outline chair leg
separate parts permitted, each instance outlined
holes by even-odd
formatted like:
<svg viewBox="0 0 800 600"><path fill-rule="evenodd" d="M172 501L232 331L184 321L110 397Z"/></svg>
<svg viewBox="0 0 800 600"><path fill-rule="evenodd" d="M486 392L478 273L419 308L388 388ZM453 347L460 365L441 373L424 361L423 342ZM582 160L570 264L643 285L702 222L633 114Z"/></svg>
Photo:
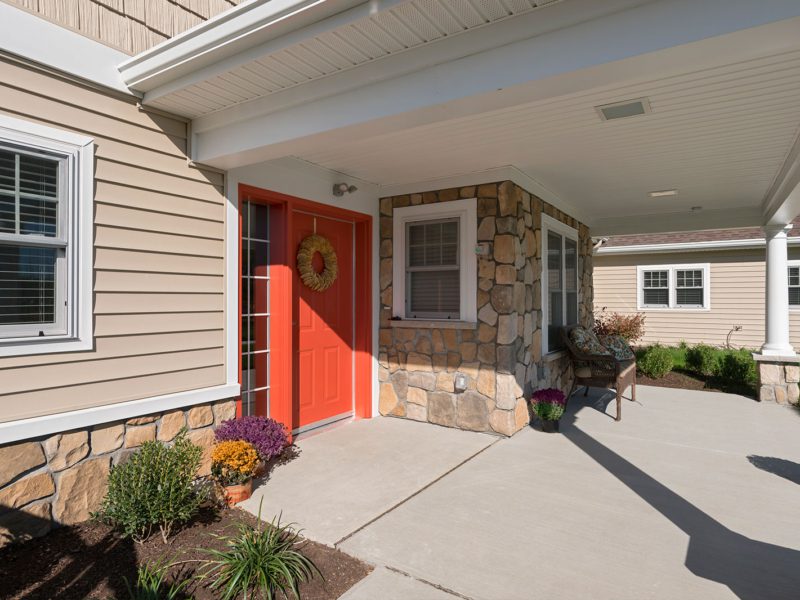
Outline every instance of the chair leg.
<svg viewBox="0 0 800 600"><path fill-rule="evenodd" d="M617 387L616 404L616 411L617 409L616 417L616 421L621 421L621 405L622 393L621 386Z"/></svg>
<svg viewBox="0 0 800 600"><path fill-rule="evenodd" d="M584 397L588 397L589 387L587 384L585 387L584 393Z"/></svg>
<svg viewBox="0 0 800 600"><path fill-rule="evenodd" d="M631 401L636 401L636 380L634 375L634 378L632 382L632 396Z"/></svg>

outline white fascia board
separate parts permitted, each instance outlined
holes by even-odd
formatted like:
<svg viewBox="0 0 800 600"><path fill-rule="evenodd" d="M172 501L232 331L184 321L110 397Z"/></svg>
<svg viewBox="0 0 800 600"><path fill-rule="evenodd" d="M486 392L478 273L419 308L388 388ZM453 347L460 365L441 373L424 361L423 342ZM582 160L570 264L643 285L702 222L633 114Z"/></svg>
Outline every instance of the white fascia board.
<svg viewBox="0 0 800 600"><path fill-rule="evenodd" d="M761 248L765 246L765 239L732 240L654 244L647 244L624 246L601 247L594 253L598 255L637 254L651 254L685 252L697 252L736 249ZM792 237L788 239L789 245L800 245L800 237Z"/></svg>
<svg viewBox="0 0 800 600"><path fill-rule="evenodd" d="M700 4L691 0L660 0L544 33L537 30L537 11L400 54L382 59L333 77L325 78L194 119L196 159L224 169L288 155L302 155L303 150L344 140L361 139L429 123L466 116L651 76L655 73L667 74L742 60L796 46L796 33L800 17L800 3L774 0L756 4L745 0L708 0ZM575 0L547 7L549 24L559 11L589 11L603 3ZM425 52L441 52L439 64L408 72L417 62L435 60ZM510 43L524 28L528 38ZM351 89L341 90L348 77ZM386 80L387 73L400 73ZM495 46L484 50L486 42Z"/></svg>
<svg viewBox="0 0 800 600"><path fill-rule="evenodd" d="M119 70L125 82L132 88L146 93L161 88L150 96L154 99L173 89L179 89L226 71L263 55L265 51L257 49L287 35L292 42L305 39L325 30L307 31L299 38L294 32L327 19L354 7L359 7L350 17L333 21L342 24L367 15L387 0L379 0L378 4L356 0L256 0L238 6L196 26L120 64ZM388 0L391 4L400 0Z"/></svg>
<svg viewBox="0 0 800 600"><path fill-rule="evenodd" d="M90 426L118 421L153 413L166 411L218 400L232 399L239 395L241 386L237 383L180 392L119 403L64 412L0 423L0 444L24 440Z"/></svg>
<svg viewBox="0 0 800 600"><path fill-rule="evenodd" d="M0 50L19 57L74 76L93 84L127 94L132 94L120 75L117 66L129 57L124 53L18 8L0 1L0 23L2 23L2 37L0 37Z"/></svg>
<svg viewBox="0 0 800 600"><path fill-rule="evenodd" d="M790 223L800 214L800 135L799 133L779 172L769 189L763 201L764 219L765 224L778 226Z"/></svg>

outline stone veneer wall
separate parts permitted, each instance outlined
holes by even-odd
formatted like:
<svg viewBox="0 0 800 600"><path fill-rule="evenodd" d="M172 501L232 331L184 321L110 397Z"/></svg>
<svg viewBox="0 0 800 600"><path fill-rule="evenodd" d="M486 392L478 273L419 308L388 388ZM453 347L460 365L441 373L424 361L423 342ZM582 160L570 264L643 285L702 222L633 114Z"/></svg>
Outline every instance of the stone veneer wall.
<svg viewBox="0 0 800 600"><path fill-rule="evenodd" d="M210 454L214 439L214 427L223 421L235 417L235 403L232 399L195 406L67 432L0 446L0 548L10 543L44 535L57 525L68 525L87 520L100 503L105 494L110 467L122 461L147 440L172 441L183 427L187 427L189 439L204 449L201 475L210 474Z"/></svg>
<svg viewBox="0 0 800 600"><path fill-rule="evenodd" d="M380 200L380 284L381 303L379 349L380 413L464 429L512 435L529 423L527 400L534 389L553 386L568 391L572 381L568 358L562 356L542 358L541 257L541 214L544 213L579 230L580 278L580 321L586 325L592 322L592 245L588 228L510 181L384 198ZM392 321L392 216L394 208L450 201L477 197L478 244L490 244L491 253L478 257L477 292L478 326L449 324L441 327L435 322L417 326ZM454 380L458 372L466 375L467 389L462 393L455 393Z"/></svg>
<svg viewBox="0 0 800 600"><path fill-rule="evenodd" d="M797 403L800 399L800 358L792 360L779 359L771 360L764 356L757 356L757 363L759 382L759 390L758 397L759 401L776 402L780 404Z"/></svg>

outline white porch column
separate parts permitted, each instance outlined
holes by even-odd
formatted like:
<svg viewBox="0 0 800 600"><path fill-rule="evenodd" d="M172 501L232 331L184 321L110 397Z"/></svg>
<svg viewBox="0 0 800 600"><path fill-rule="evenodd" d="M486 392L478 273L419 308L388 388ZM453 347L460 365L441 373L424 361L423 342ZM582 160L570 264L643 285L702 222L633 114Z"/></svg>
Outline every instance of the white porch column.
<svg viewBox="0 0 800 600"><path fill-rule="evenodd" d="M789 330L788 273L787 242L787 232L791 229L792 225L764 226L766 241L766 305L765 342L761 349L761 354L765 356L781 356L788 357L796 355L794 349L790 343Z"/></svg>

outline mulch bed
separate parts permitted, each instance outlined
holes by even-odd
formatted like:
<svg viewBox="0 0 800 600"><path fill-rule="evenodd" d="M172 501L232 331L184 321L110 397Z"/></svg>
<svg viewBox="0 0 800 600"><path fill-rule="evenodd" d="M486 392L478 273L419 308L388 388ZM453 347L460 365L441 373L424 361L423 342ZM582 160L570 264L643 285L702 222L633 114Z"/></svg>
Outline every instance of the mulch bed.
<svg viewBox="0 0 800 600"><path fill-rule="evenodd" d="M108 526L92 521L75 526L59 528L45 537L0 550L0 599L81 600L86 599L127 600L129 596L123 577L135 583L137 566L150 561L189 561L209 557L197 548L220 548L224 545L213 538L211 534L234 534L238 523L243 520L255 525L256 518L238 509L216 512L205 508L196 520L173 536L165 546L159 533L141 544L120 537ZM337 598L368 574L372 568L366 564L333 548L308 541L303 544L303 552L313 560L323 575L301 586L301 597L305 600L331 600ZM201 600L214 600L220 597L219 591L212 591L205 587L206 583L191 583L186 596ZM199 563L189 562L174 568L172 575L191 575Z"/></svg>
<svg viewBox="0 0 800 600"><path fill-rule="evenodd" d="M670 372L662 378L658 379L652 379L639 372L637 374L637 384L670 388L709 391L716 391L741 395L752 398L756 398L756 391L749 386L733 385L722 382L713 378L706 378L696 374L676 369Z"/></svg>

